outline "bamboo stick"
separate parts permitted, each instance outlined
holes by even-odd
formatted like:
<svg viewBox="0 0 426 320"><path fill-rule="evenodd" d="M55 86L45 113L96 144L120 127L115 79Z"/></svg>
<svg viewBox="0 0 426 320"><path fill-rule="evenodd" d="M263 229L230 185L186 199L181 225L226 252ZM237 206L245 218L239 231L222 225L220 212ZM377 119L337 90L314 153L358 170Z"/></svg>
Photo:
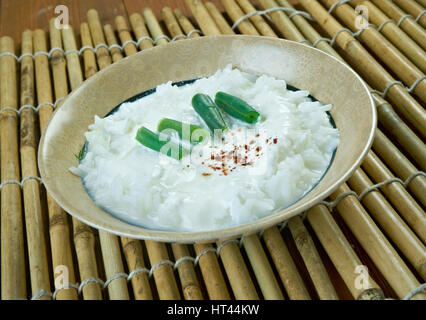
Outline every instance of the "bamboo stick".
<svg viewBox="0 0 426 320"><path fill-rule="evenodd" d="M98 71L95 54L93 51L88 49L83 51L84 71L84 78L87 79L91 77L93 75ZM93 47L93 45L90 33L89 26L87 22L85 22L80 25L80 30L82 46Z"/></svg>
<svg viewBox="0 0 426 320"><path fill-rule="evenodd" d="M426 70L426 55L423 49L393 22L384 24L380 32L389 40L408 58L424 73ZM368 16L370 21L377 26L381 26L384 22L389 20L390 18L386 15L370 1L360 0L352 0L350 4L354 7L360 5L365 6L368 10Z"/></svg>
<svg viewBox="0 0 426 320"><path fill-rule="evenodd" d="M115 19L115 23L118 33L122 45L128 41L133 40L131 34L130 34L128 25L126 19L122 16L118 15ZM137 49L135 45L133 43L129 43L123 48L126 56L129 56L133 54L137 53Z"/></svg>
<svg viewBox="0 0 426 320"><path fill-rule="evenodd" d="M45 235L44 219L40 200L40 191L38 181L32 179L25 182L23 186L23 195L24 203L28 253L32 296L37 295L42 289L46 292L51 292L47 252L47 241ZM32 109L24 109L21 111L20 122L21 133L20 140L20 149L22 177L38 177L37 162L37 148L36 115ZM34 74L34 66L32 57L26 55L21 62L21 105L35 105ZM22 35L22 54L33 54L32 33L30 30L25 30ZM42 296L39 300L50 300L50 296Z"/></svg>
<svg viewBox="0 0 426 320"><path fill-rule="evenodd" d="M424 211L405 188L398 182L394 182L381 187L380 189L402 216L404 219L417 234L422 241L426 244L426 220ZM372 150L367 155L362 164L363 169L365 170L375 183L377 183L395 178L391 172L376 155Z"/></svg>
<svg viewBox="0 0 426 320"><path fill-rule="evenodd" d="M142 270L146 268L145 262L143 256L143 249L140 241L131 239L125 237L121 237L121 243L126 260L129 271L132 272L136 270ZM132 277L131 282L133 289L134 295L136 300L152 300L153 298L149 281L149 276L145 273L137 273Z"/></svg>
<svg viewBox="0 0 426 320"><path fill-rule="evenodd" d="M272 259L287 293L291 300L309 300L310 296L301 277L297 268L279 231L275 226L264 231L263 238Z"/></svg>
<svg viewBox="0 0 426 320"><path fill-rule="evenodd" d="M261 15L256 15L250 18L250 19L255 26L261 35L272 37L277 37L276 33L273 30L269 25L264 19ZM256 10L256 9L251 3L249 0L237 0L238 3L242 9L246 14L257 11Z"/></svg>
<svg viewBox="0 0 426 320"><path fill-rule="evenodd" d="M201 0L185 0L186 5L188 6L202 31L205 36L221 34L220 30L208 12Z"/></svg>
<svg viewBox="0 0 426 320"><path fill-rule="evenodd" d="M255 300L259 299L258 295L255 288L238 246L235 242L231 242L223 245L220 251L220 256L222 260L228 279L230 283L236 299L239 300ZM221 240L216 244L220 246L227 240Z"/></svg>
<svg viewBox="0 0 426 320"><path fill-rule="evenodd" d="M110 279L118 274L123 274L124 270L118 238L114 235L99 229L99 235L106 275L108 279ZM92 9L87 12L91 34L96 46L100 44L105 44L105 37L101 25L97 11ZM108 289L110 299L115 300L128 300L129 296L126 279L122 277L118 277L109 284ZM101 48L107 50L102 52L98 49L97 56L98 62L100 69L104 69L111 64L111 58L107 49L105 48ZM116 43L116 40L109 35L109 39Z"/></svg>
<svg viewBox="0 0 426 320"><path fill-rule="evenodd" d="M244 16L244 13L235 1L236 0L221 0L222 4L229 16L232 20L234 23L239 19ZM254 26L251 21L254 21L251 19L249 20L245 20L241 21L237 27L237 28L241 33L251 35L259 35L259 33Z"/></svg>
<svg viewBox="0 0 426 320"><path fill-rule="evenodd" d="M337 300L338 298L337 294L332 284L314 244L312 239L308 231L303 224L302 219L298 216L297 216L289 220L288 226L298 249L302 257L320 299L333 300Z"/></svg>
<svg viewBox="0 0 426 320"><path fill-rule="evenodd" d="M97 265L95 247L95 237L91 228L75 218L72 218L73 228L73 237L75 249L77 257L81 281L92 278L98 279L99 275ZM78 55L73 52L74 57L67 60L71 62L67 64L69 77L74 80L70 82L72 91L80 85L83 80L83 76ZM89 282L82 288L83 298L86 300L102 300L102 295L100 283L95 282ZM68 89L67 82L62 81L65 71L62 67L58 72L54 73L54 85L57 98L65 97L68 93ZM67 50L77 50L73 29L70 27L62 31L64 45ZM95 67L85 68L86 75L90 75L92 71L97 70L95 57L93 51L85 50L84 60L90 59L95 63ZM89 32L87 22L81 32L83 46L86 45L92 46ZM55 33L54 18L51 21L51 36ZM86 52L91 52L91 55L86 54ZM60 39L61 34L56 36ZM60 45L58 41L57 45Z"/></svg>
<svg viewBox="0 0 426 320"><path fill-rule="evenodd" d="M80 274L81 281L88 279L99 279L99 273L97 267L95 248L95 237L91 228L73 217L74 242ZM90 282L83 286L82 291L84 300L102 300L102 289L99 283L95 282Z"/></svg>
<svg viewBox="0 0 426 320"><path fill-rule="evenodd" d="M363 264L356 254L348 241L326 207L322 205L317 205L307 211L307 219L314 230L319 240L355 299L384 299L383 293L374 280L367 273L365 280L357 286L357 279L360 275L357 269Z"/></svg>
<svg viewBox="0 0 426 320"><path fill-rule="evenodd" d="M162 45L168 43L167 39L163 38L157 38L165 35L155 16L151 8L144 8L143 11L143 15L147 24L149 30L151 34L153 39L156 39L156 45Z"/></svg>
<svg viewBox="0 0 426 320"><path fill-rule="evenodd" d="M64 83L61 87L54 86L54 90L56 99L67 96L68 90L68 82L66 70L66 62L65 57L63 52L59 50L54 50L52 54L50 61L53 79L57 80L58 83ZM55 18L52 18L49 22L50 46L52 48L63 48L62 41L61 31L55 27ZM64 92L60 92L62 87L64 87Z"/></svg>
<svg viewBox="0 0 426 320"><path fill-rule="evenodd" d="M20 186L16 184L7 184L2 186L1 195L1 296L3 300L18 299L27 299L26 273L24 243L23 224L24 224L22 211ZM3 110L0 118L1 158L1 182L12 180L20 181L20 172L18 143L18 116L14 111L8 110ZM14 58L10 56L3 56L0 60L0 110L7 107L17 109L18 103L17 99L16 62ZM0 40L0 53L8 52L13 53L15 52L13 39L9 37L2 37Z"/></svg>
<svg viewBox="0 0 426 320"><path fill-rule="evenodd" d="M249 260L254 272L258 283L262 292L264 299L269 300L285 300L283 295L270 265L267 257L263 249L257 234L254 234L249 236L245 236L243 239L243 244L249 258Z"/></svg>
<svg viewBox="0 0 426 320"><path fill-rule="evenodd" d="M396 80L370 55L352 35L347 32L340 32L336 38L336 42L347 54L349 60L357 68L360 73L371 85L379 90L383 91L388 84ZM387 95L399 112L421 133L423 137L426 136L426 115L423 108L405 89L398 85L393 85L388 91ZM343 28L317 1L300 0L300 2L305 8L320 24L327 32L331 36L335 36L339 30Z"/></svg>
<svg viewBox="0 0 426 320"><path fill-rule="evenodd" d="M213 251L208 251L200 256L198 263L200 267L204 282L206 286L210 301L211 300L229 300L230 298L227 287L220 268L216 253ZM198 257L203 251L213 248L212 244L194 244L195 251Z"/></svg>
<svg viewBox="0 0 426 320"><path fill-rule="evenodd" d="M403 298L412 290L418 287L420 284L389 242L378 228L362 206L356 197L349 195L344 198L338 203L337 208L338 212L364 249L399 297ZM346 184L342 184L331 196L330 199L335 200L339 194L350 190ZM412 299L426 299L426 294L418 294Z"/></svg>
<svg viewBox="0 0 426 320"><path fill-rule="evenodd" d="M185 260L179 263L178 268L179 277L180 279L184 297L187 300L202 300L203 297L199 283L195 273L193 261ZM171 245L175 261L177 261L182 258L190 256L187 246L177 243L172 243Z"/></svg>
<svg viewBox="0 0 426 320"><path fill-rule="evenodd" d="M195 28L191 22L188 19L182 12L182 11L176 8L176 9L173 10L175 16L179 23L181 28L183 29L186 34L188 34L195 29ZM196 32L193 32L190 36L190 38L199 37L201 36Z"/></svg>
<svg viewBox="0 0 426 320"><path fill-rule="evenodd" d="M204 3L204 4L206 8L210 15L213 19L220 30L222 34L228 34L232 35L236 33L234 31L223 16L222 14L217 8L215 4L209 1L208 1Z"/></svg>
<svg viewBox="0 0 426 320"><path fill-rule="evenodd" d="M416 18L421 14L424 9L421 5L412 0L406 0L400 1L402 0L394 0L395 3L403 10L409 14L410 14L415 18ZM417 21L423 28L426 28L426 16L422 15Z"/></svg>
<svg viewBox="0 0 426 320"><path fill-rule="evenodd" d="M62 34L64 45L65 51L72 50L76 50L77 48L76 40L74 36L73 30L71 26L66 29L62 29ZM77 52L72 52L74 53L69 53L66 57L68 70L80 69L80 58ZM79 86L83 81L83 76L81 72L69 72L68 75L71 88L73 90Z"/></svg>
<svg viewBox="0 0 426 320"><path fill-rule="evenodd" d="M408 160L402 152L401 153L381 131L377 131L373 144L373 149L389 167L400 179L405 180L418 171L416 167ZM409 183L408 188L417 199L426 207L426 195L424 191L426 187L426 178L420 175L416 177Z"/></svg>
<svg viewBox="0 0 426 320"><path fill-rule="evenodd" d="M381 98L378 98L378 95L374 95L376 102L377 111L380 125L381 123L385 129L387 134L395 140L420 166L424 171L426 168L426 151L425 144L402 120L395 112L390 104Z"/></svg>
<svg viewBox="0 0 426 320"><path fill-rule="evenodd" d="M288 17L288 16L281 11L276 11L270 13L271 18L278 29L286 39L289 39L295 41L301 41L305 40L301 33L299 31L294 25ZM273 0L259 0L260 5L265 9L275 8L279 5Z"/></svg>
<svg viewBox="0 0 426 320"><path fill-rule="evenodd" d="M115 275L120 274L124 274L124 270L123 263L121 259L121 254L119 242L118 237L99 229L99 235L102 251L103 262L105 267L105 271L107 279L112 279ZM129 296L128 291L126 278L120 277L110 282L108 286L108 291L110 300L129 300Z"/></svg>
<svg viewBox="0 0 426 320"><path fill-rule="evenodd" d="M170 34L172 38L183 34L183 33L170 7L164 7L161 11L161 15L166 26L166 27ZM184 39L179 37L175 39L178 40L182 40Z"/></svg>
<svg viewBox="0 0 426 320"><path fill-rule="evenodd" d="M426 8L426 0L416 0L419 4L423 6L423 8Z"/></svg>
<svg viewBox="0 0 426 320"><path fill-rule="evenodd" d="M157 267L153 272L154 277L157 288L158 293L161 300L177 300L181 299L174 275L172 266L168 264L162 264ZM164 243L156 242L157 241L146 240L145 242L147 249L151 266L152 267L163 261L169 260L167 249Z"/></svg>
<svg viewBox="0 0 426 320"><path fill-rule="evenodd" d="M375 220L382 228L382 229L400 250L408 260L415 268L422 278L426 281L426 248L413 232L399 216L388 202L384 198L379 191L371 191L363 197L361 201ZM348 180L348 184L353 190L359 194L374 184L371 181L362 170L356 170L353 176Z"/></svg>
<svg viewBox="0 0 426 320"><path fill-rule="evenodd" d="M133 30L137 39L138 40L143 38L149 36L148 32L145 25L145 22L142 16L138 13L133 13L130 17L130 22ZM148 39L144 39L144 40L140 42L139 46L140 50L148 49L153 47L153 42Z"/></svg>
<svg viewBox="0 0 426 320"><path fill-rule="evenodd" d="M401 21L399 27L403 30L416 42L426 51L426 35L423 27L416 23L414 19L410 17L407 17L401 20L405 14L400 8L391 1L385 0L370 0L378 7L389 17L397 22Z"/></svg>
<svg viewBox="0 0 426 320"><path fill-rule="evenodd" d="M99 45L106 44L105 38L103 33L102 28L100 21L98 12L94 9L90 9L87 13L87 17L90 30L93 42L96 47ZM96 52L98 63L100 69L104 69L106 67L111 64L111 58L108 49L104 47L99 47Z"/></svg>
<svg viewBox="0 0 426 320"><path fill-rule="evenodd" d="M112 46L118 44L111 25L110 24L106 24L105 26L104 24L104 32L108 46ZM111 56L112 58L112 62L114 63L124 58L123 57L123 56L120 49L116 47L112 47L110 51Z"/></svg>
<svg viewBox="0 0 426 320"><path fill-rule="evenodd" d="M50 241L52 253L52 258L53 270L55 274L54 277L61 279L63 275L60 271L56 274L55 270L59 267L59 271L64 265L69 276L68 281L75 284L75 276L71 245L70 240L70 228L67 215L57 203L47 193L47 198L49 217L49 225ZM49 68L48 56L38 54L35 58L36 91L39 104L44 102L53 103L52 89ZM47 46L45 34L43 30L36 30L33 34L34 52L47 52ZM39 120L41 134L45 131L48 122L53 112L53 108L49 105L43 105L39 110ZM56 295L56 300L70 300L78 298L76 289L72 288L66 288L58 291Z"/></svg>
<svg viewBox="0 0 426 320"><path fill-rule="evenodd" d="M385 38L376 28L368 26L363 31L358 37L361 41L367 45L381 60L391 70L403 81L405 85L411 87L416 80L425 75L407 58ZM359 30L356 24L358 15L349 4L341 4L334 9L333 13L350 29L354 32L360 31ZM426 78L417 84L413 92L424 102L426 102ZM329 8L339 0L320 0L326 8Z"/></svg>

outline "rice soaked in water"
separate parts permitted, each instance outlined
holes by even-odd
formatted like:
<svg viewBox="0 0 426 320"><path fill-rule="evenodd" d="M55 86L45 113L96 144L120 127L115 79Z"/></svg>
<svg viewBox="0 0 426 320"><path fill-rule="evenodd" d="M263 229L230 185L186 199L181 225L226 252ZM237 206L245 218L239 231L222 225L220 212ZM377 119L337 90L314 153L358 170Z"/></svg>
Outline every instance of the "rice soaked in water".
<svg viewBox="0 0 426 320"><path fill-rule="evenodd" d="M88 142L87 153L76 168L71 168L72 172L80 176L90 196L102 208L116 217L130 223L148 228L175 231L205 231L225 228L250 222L271 214L296 202L316 184L327 170L339 140L338 130L332 126L327 111L332 107L311 100L307 91L287 91L285 82L265 75L259 77L228 67L209 77L200 79L191 84L176 87L171 82L157 86L156 92L133 102L122 104L118 111L104 119L96 116L94 122L85 134ZM179 161L143 146L135 138L138 129L143 125L154 133L160 120L165 117L208 128L191 105L191 98L199 92L214 97L218 91L226 92L244 100L261 114L258 121L253 124L242 122L223 113L223 117L229 129L222 134L199 144L192 145L193 151Z"/></svg>

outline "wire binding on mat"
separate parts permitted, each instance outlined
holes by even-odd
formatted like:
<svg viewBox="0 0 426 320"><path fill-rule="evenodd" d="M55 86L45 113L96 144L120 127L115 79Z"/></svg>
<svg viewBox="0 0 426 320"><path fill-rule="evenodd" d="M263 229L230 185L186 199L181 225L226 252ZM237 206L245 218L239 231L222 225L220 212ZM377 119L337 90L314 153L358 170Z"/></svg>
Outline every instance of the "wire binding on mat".
<svg viewBox="0 0 426 320"><path fill-rule="evenodd" d="M331 14L337 6L339 6L347 3L351 1L349 0L340 0L336 2L329 8L328 13Z"/></svg>
<svg viewBox="0 0 426 320"><path fill-rule="evenodd" d="M79 288L78 284L68 283L63 285L62 285L55 289L55 290L52 295L52 299L55 300L56 300L56 295L57 295L59 291L66 289L74 288L78 293L78 288Z"/></svg>
<svg viewBox="0 0 426 320"><path fill-rule="evenodd" d="M318 42L325 41L329 43L331 43L331 39L329 38L322 37L316 40L315 41L312 45L314 47L315 47L320 43Z"/></svg>
<svg viewBox="0 0 426 320"><path fill-rule="evenodd" d="M397 23L397 26L400 27L400 24L407 18L411 18L415 19L414 18L413 16L409 14L406 14L402 16Z"/></svg>
<svg viewBox="0 0 426 320"><path fill-rule="evenodd" d="M424 291L426 291L426 283L424 283L422 284L408 293L407 296L404 297L403 300L409 300L416 295Z"/></svg>
<svg viewBox="0 0 426 320"><path fill-rule="evenodd" d="M41 289L36 295L31 298L31 300L38 300L42 297L48 297L52 298L53 294L43 289Z"/></svg>
<svg viewBox="0 0 426 320"><path fill-rule="evenodd" d="M426 13L426 9L422 11L415 19L416 22L418 23L422 16Z"/></svg>
<svg viewBox="0 0 426 320"><path fill-rule="evenodd" d="M188 39L193 33L203 34L201 30L195 29L190 31L187 35L182 34L171 38L166 35L160 35L154 39L149 36L144 36L136 41L132 40L125 41L121 46L118 44L113 44L110 46L102 43L97 45L96 47L88 46L84 46L78 50L74 49L64 51L64 49L57 47L52 48L49 52L41 51L30 54L29 53L18 56L10 52L0 53L0 58L4 56L9 56L13 57L16 61L20 63L24 57L31 57L34 59L40 55L44 55L51 59L53 53L57 51L61 52L65 56L75 53L75 54L82 55L85 50L90 50L95 53L101 48L104 48L110 51L113 49L118 49L122 52L126 46L131 43L137 46L139 46L142 41L147 40L151 41L154 45L158 43L161 39L167 39L170 43L182 38Z"/></svg>
<svg viewBox="0 0 426 320"><path fill-rule="evenodd" d="M389 90L395 85L399 85L408 92L411 93L413 92L419 83L425 79L426 79L426 75L422 75L424 76L419 77L409 88L405 86L404 85L401 81L394 81L387 84L385 89L381 92L377 90L371 90L371 93L376 93L385 98Z"/></svg>
<svg viewBox="0 0 426 320"><path fill-rule="evenodd" d="M51 108L56 109L57 105L66 98L63 97L58 99L53 103L47 102L40 103L37 107L30 105L24 105L22 106L18 109L10 107L7 107L1 108L0 113L0 115L4 112L8 110L8 111L12 111L16 113L18 115L20 115L23 110L27 109L31 109L36 112L39 112L40 108L47 105L53 107Z"/></svg>
<svg viewBox="0 0 426 320"><path fill-rule="evenodd" d="M90 277L81 282L81 283L78 287L78 294L80 295L84 287L85 286L90 283L96 283L100 285L102 287L104 286L104 282L100 279L98 278Z"/></svg>
<svg viewBox="0 0 426 320"><path fill-rule="evenodd" d="M280 7L273 7L275 8L271 8L263 10L254 11L247 14L246 14L235 21L231 28L233 29L237 28L239 24L247 19L257 15L264 15L269 18L271 18L266 14L273 12L279 11L290 12L289 18L291 18L296 15L301 15L308 19L312 21L316 21L315 20L308 12L304 11L297 10L292 8Z"/></svg>
<svg viewBox="0 0 426 320"><path fill-rule="evenodd" d="M396 23L395 20L391 19L387 19L389 20L385 20L381 25L377 27L377 29L380 33L381 31L386 24L391 22Z"/></svg>
<svg viewBox="0 0 426 320"><path fill-rule="evenodd" d="M24 177L21 181L13 180L7 180L1 183L0 186L0 191L5 185L14 184L19 185L21 189L22 188L23 188L24 183L29 180L37 180L40 184L44 184L43 183L42 179L36 176L26 176L28 177Z"/></svg>
<svg viewBox="0 0 426 320"><path fill-rule="evenodd" d="M338 35L342 32L344 31L348 32L351 36L354 36L354 33L349 29L344 27L340 29L335 33L330 42L330 46L332 46L333 47Z"/></svg>
<svg viewBox="0 0 426 320"><path fill-rule="evenodd" d="M326 205L331 212L338 204L341 200L350 195L355 196L360 202L370 192L378 190L382 187L391 183L398 182L402 184L406 189L413 179L414 179L418 176L422 176L426 177L426 173L423 171L418 171L411 175L404 181L401 179L395 177L373 185L369 187L362 191L359 195L354 191L349 191L341 193L335 200L330 202L326 201L321 201L320 204Z"/></svg>
<svg viewBox="0 0 426 320"><path fill-rule="evenodd" d="M181 263L185 261L191 261L193 263L195 262L195 258L194 258L190 256L184 256L180 258L174 263L174 270L177 270L180 264Z"/></svg>

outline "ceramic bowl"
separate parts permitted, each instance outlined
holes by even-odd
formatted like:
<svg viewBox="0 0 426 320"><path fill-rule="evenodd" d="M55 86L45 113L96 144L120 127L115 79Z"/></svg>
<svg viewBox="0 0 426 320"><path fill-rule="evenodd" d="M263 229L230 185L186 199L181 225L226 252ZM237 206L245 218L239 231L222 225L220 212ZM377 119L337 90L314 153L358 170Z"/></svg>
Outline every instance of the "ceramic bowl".
<svg viewBox="0 0 426 320"><path fill-rule="evenodd" d="M146 50L118 62L96 74L71 93L55 112L41 140L39 150L39 168L45 186L50 194L66 212L93 227L126 237L161 241L190 243L210 241L253 233L272 226L303 212L327 197L352 174L360 164L372 144L376 125L376 110L370 93L363 81L352 69L331 56L311 47L290 41L261 37L240 35L205 37L180 41ZM330 167L320 182L304 197L292 205L279 212L250 223L219 230L203 232L174 232L146 229L121 221L97 206L87 193L80 178L70 173L69 168L77 165L76 157L85 142L85 133L96 115L103 117L125 100L168 81L176 82L208 76L230 64L248 73L264 74L285 80L289 85L305 90L323 103L334 105L330 112L340 133L340 142Z"/></svg>

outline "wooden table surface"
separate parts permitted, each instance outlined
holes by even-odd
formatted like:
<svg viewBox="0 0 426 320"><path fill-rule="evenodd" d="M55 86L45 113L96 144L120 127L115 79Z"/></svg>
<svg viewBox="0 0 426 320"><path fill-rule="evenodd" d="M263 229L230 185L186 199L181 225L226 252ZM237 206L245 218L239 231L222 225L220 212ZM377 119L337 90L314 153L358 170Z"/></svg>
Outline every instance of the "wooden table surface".
<svg viewBox="0 0 426 320"><path fill-rule="evenodd" d="M120 15L127 16L135 12L141 12L142 8L147 7L152 8L157 17L160 17L160 11L163 7L168 6L172 8L180 8L188 16L192 15L185 4L185 0L0 0L0 36L11 36L15 41L20 42L22 32L26 29L34 30L40 28L48 31L48 22L52 17L56 17L55 10L56 6L61 5L65 5L69 8L70 20L70 24L78 34L81 22L87 21L86 16L86 12L92 8L96 9L99 13L101 20L104 24L108 23L112 24L115 16ZM223 8L220 0L211 0L222 12ZM290 0L294 5L298 0Z"/></svg>

